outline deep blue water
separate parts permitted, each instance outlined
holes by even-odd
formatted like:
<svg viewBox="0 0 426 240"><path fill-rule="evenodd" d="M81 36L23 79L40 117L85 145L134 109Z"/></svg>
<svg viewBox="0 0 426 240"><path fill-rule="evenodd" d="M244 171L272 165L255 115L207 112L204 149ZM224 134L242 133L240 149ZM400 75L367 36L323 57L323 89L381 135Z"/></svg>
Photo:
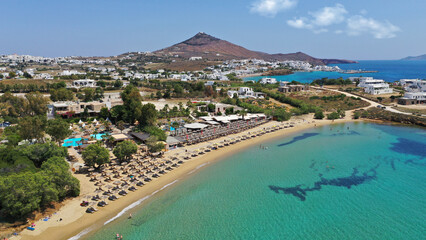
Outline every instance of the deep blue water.
<svg viewBox="0 0 426 240"><path fill-rule="evenodd" d="M123 234L124 239L305 239L351 240L366 239L372 240L393 239L424 239L426 231L426 135L424 129L381 125L366 123L348 123L315 128L262 144L267 150L261 149L256 146L234 155L224 160L202 168L187 179L177 183L174 187L151 198L145 207L131 210L134 217L129 220L124 216L108 224L95 234L87 237L94 240L115 239L115 233Z"/></svg>
<svg viewBox="0 0 426 240"><path fill-rule="evenodd" d="M309 83L314 80L327 77L330 78L337 78L341 77L345 78L359 76L369 76L389 82L399 81L401 79L413 79L415 78L426 79L426 61L401 61L387 60L375 61L371 60L367 61L364 60L354 64L337 64L342 70L354 70L377 71L379 72L375 73L351 74L347 74L332 72L297 72L293 74L284 76L274 76L277 80L286 81L296 81L304 83ZM258 80L263 77L249 77L244 80Z"/></svg>

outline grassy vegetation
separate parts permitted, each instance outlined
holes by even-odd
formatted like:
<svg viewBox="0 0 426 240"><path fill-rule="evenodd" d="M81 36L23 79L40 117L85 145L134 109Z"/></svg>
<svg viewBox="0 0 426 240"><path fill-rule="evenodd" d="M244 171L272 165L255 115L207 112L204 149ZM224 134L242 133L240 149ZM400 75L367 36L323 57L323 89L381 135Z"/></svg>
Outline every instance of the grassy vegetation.
<svg viewBox="0 0 426 240"><path fill-rule="evenodd" d="M411 113L415 115L419 114L424 115L426 115L426 109L414 109L402 107L391 107L402 112Z"/></svg>
<svg viewBox="0 0 426 240"><path fill-rule="evenodd" d="M332 111L343 110L343 111L356 109L368 106L369 104L359 98L352 97L348 97L343 94L332 93L327 91L320 92L303 92L289 94L289 97L303 101L304 103L316 106L328 112Z"/></svg>
<svg viewBox="0 0 426 240"><path fill-rule="evenodd" d="M405 124L409 124L416 125L424 127L426 127L426 118L424 118L412 115L412 116L408 115L400 114L387 111L377 108L372 107L366 110L360 110L354 111L362 118L380 120L388 121Z"/></svg>

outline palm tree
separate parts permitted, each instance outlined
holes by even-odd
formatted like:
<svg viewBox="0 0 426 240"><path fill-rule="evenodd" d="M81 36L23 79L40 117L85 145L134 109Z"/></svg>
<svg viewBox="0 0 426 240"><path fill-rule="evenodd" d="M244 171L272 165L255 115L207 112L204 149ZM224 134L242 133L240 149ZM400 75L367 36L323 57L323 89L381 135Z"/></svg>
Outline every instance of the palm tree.
<svg viewBox="0 0 426 240"><path fill-rule="evenodd" d="M241 110L239 113L242 117L243 120L245 120L245 116L247 115L247 111L245 110Z"/></svg>

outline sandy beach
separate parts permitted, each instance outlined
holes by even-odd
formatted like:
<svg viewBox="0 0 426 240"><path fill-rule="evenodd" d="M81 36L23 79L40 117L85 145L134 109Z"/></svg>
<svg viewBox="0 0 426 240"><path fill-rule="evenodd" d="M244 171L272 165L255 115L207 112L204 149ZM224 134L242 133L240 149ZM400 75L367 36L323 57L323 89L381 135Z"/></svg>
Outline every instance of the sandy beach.
<svg viewBox="0 0 426 240"><path fill-rule="evenodd" d="M34 231L24 230L17 236L9 239L38 239L49 240L68 239L78 235L82 236L86 233L95 231L103 226L105 222L115 217L121 212L124 217L128 217L132 210L122 212L125 209L130 205L134 205L143 206L145 201L141 200L149 197L160 191L163 191L178 180L182 180L202 166L225 158L249 147L268 141L284 137L296 132L315 127L336 123L340 123L353 121L350 114L346 114L346 118L333 121L327 120L313 120L313 114L302 117L293 118L289 122L281 123L273 121L249 130L236 134L227 136L210 141L197 144L169 151L165 155L165 157L178 155L182 156L186 150L193 151L224 140L230 137L242 136L248 132L252 132L282 124L293 123L294 127L283 129L224 147L187 160L179 167L145 185L134 192L130 192L127 196L119 198L117 201L109 201L109 205L104 208L100 208L98 212L91 214L85 213L86 208L79 206L81 201L87 199L87 195L93 195L94 188L93 184L89 182L89 178L84 175L79 174L75 175L81 181L81 196L64 202L64 206L61 208L47 221L42 220L35 222L36 226Z"/></svg>

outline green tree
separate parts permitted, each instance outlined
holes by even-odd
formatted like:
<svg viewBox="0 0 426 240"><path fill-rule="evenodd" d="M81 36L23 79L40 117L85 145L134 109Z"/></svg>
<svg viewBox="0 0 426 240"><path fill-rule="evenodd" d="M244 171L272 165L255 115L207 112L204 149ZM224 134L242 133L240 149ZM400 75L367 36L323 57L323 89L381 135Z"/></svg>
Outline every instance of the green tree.
<svg viewBox="0 0 426 240"><path fill-rule="evenodd" d="M166 133L161 129L157 127L153 126L147 126L143 128L143 131L150 134L150 136L156 136L159 141L166 141L167 137Z"/></svg>
<svg viewBox="0 0 426 240"><path fill-rule="evenodd" d="M91 88L85 88L84 90L83 88L84 96L83 101L85 102L89 102L94 100L95 94L95 90Z"/></svg>
<svg viewBox="0 0 426 240"><path fill-rule="evenodd" d="M123 82L119 80L116 80L114 83L114 87L117 88L121 88L123 86Z"/></svg>
<svg viewBox="0 0 426 240"><path fill-rule="evenodd" d="M114 148L113 152L116 157L121 161L126 161L130 160L131 156L137 152L137 145L131 141L124 141L119 143L118 143L116 147Z"/></svg>
<svg viewBox="0 0 426 240"><path fill-rule="evenodd" d="M24 77L28 79L32 79L32 74L31 76L28 72L24 72L23 77Z"/></svg>
<svg viewBox="0 0 426 240"><path fill-rule="evenodd" d="M29 116L22 118L19 122L18 127L19 135L24 139L30 140L34 139L39 140L43 138L44 137L44 133L46 128L47 120L45 115L41 115L39 116L29 117Z"/></svg>
<svg viewBox="0 0 426 240"><path fill-rule="evenodd" d="M247 111L245 110L240 110L239 113L242 117L243 121L244 120L246 115L247 115Z"/></svg>
<svg viewBox="0 0 426 240"><path fill-rule="evenodd" d="M358 111L355 111L353 115L354 120L355 119L359 119L361 115Z"/></svg>
<svg viewBox="0 0 426 240"><path fill-rule="evenodd" d="M124 112L123 113L122 119L127 122L131 124L132 124L136 121L135 120L140 118L140 117L142 113L141 107L142 109L142 98L140 94L138 89L132 85L128 85L123 91L121 94L121 97L123 101Z"/></svg>
<svg viewBox="0 0 426 240"><path fill-rule="evenodd" d="M182 97L184 90L182 86L178 84L174 86L174 92L176 97Z"/></svg>
<svg viewBox="0 0 426 240"><path fill-rule="evenodd" d="M323 119L325 117L323 111L319 110L317 111L316 111L314 115L314 119Z"/></svg>
<svg viewBox="0 0 426 240"><path fill-rule="evenodd" d="M215 112L216 106L213 104L211 103L207 105L207 108L208 112Z"/></svg>
<svg viewBox="0 0 426 240"><path fill-rule="evenodd" d="M340 114L336 112L333 112L327 115L327 119L332 120L338 119L340 118Z"/></svg>
<svg viewBox="0 0 426 240"><path fill-rule="evenodd" d="M165 147L163 143L159 142L158 143L158 138L155 136L150 136L146 141L146 145L147 145L150 152L157 152L161 151Z"/></svg>
<svg viewBox="0 0 426 240"><path fill-rule="evenodd" d="M9 72L9 77L11 78L15 78L16 77L16 73L14 72Z"/></svg>
<svg viewBox="0 0 426 240"><path fill-rule="evenodd" d="M63 157L56 156L50 158L42 164L41 168L47 179L49 183L53 183L57 193L59 200L69 196L74 198L80 194L80 184L78 180L72 176L69 170L69 164L65 161Z"/></svg>
<svg viewBox="0 0 426 240"><path fill-rule="evenodd" d="M20 219L28 215L34 211L39 209L43 199L43 195L41 193L41 184L46 183L43 179L41 174L32 174L29 172L25 172L23 173L10 175L10 176L0 178L0 205L7 215L12 217L16 219Z"/></svg>
<svg viewBox="0 0 426 240"><path fill-rule="evenodd" d="M139 120L139 125L143 127L148 126L155 126L156 122L157 122L158 114L157 110L155 109L155 105L149 103L144 105L143 105L141 109L141 113Z"/></svg>
<svg viewBox="0 0 426 240"><path fill-rule="evenodd" d="M118 129L122 132L125 128L125 122L121 120L116 123L117 129Z"/></svg>
<svg viewBox="0 0 426 240"><path fill-rule="evenodd" d="M25 96L27 100L27 114L30 115L44 115L48 112L47 111L48 98L44 97L40 92L32 92L34 93L29 93L25 95Z"/></svg>
<svg viewBox="0 0 426 240"><path fill-rule="evenodd" d="M94 92L93 100L99 101L100 100L103 98L104 98L104 90L102 88L98 87Z"/></svg>
<svg viewBox="0 0 426 240"><path fill-rule="evenodd" d="M85 148L82 153L82 157L86 165L91 167L95 167L99 168L100 167L104 164L109 162L109 153L107 149L103 147L98 143L94 144L92 144Z"/></svg>
<svg viewBox="0 0 426 240"><path fill-rule="evenodd" d="M67 151L65 147L60 147L56 145L52 142L48 142L44 143L41 143L33 144L26 146L27 145L20 146L17 150L32 161L37 168L41 167L44 162L53 157L58 157L65 158L67 155Z"/></svg>
<svg viewBox="0 0 426 240"><path fill-rule="evenodd" d="M51 89L50 92L50 99L55 102L56 101L70 101L74 99L74 94L72 91L65 88L60 88L58 89Z"/></svg>
<svg viewBox="0 0 426 240"><path fill-rule="evenodd" d="M87 119L89 116L89 111L87 106L85 106L85 107L82 114L81 113L81 117L84 119Z"/></svg>
<svg viewBox="0 0 426 240"><path fill-rule="evenodd" d="M64 120L59 118L57 119L49 120L47 124L46 133L50 135L54 140L55 141L59 143L59 142L63 140L71 134L73 132L68 128L70 128L70 124Z"/></svg>
<svg viewBox="0 0 426 240"><path fill-rule="evenodd" d="M100 109L100 111L99 116L104 119L106 119L110 117L110 115L109 111L107 107L104 107Z"/></svg>

